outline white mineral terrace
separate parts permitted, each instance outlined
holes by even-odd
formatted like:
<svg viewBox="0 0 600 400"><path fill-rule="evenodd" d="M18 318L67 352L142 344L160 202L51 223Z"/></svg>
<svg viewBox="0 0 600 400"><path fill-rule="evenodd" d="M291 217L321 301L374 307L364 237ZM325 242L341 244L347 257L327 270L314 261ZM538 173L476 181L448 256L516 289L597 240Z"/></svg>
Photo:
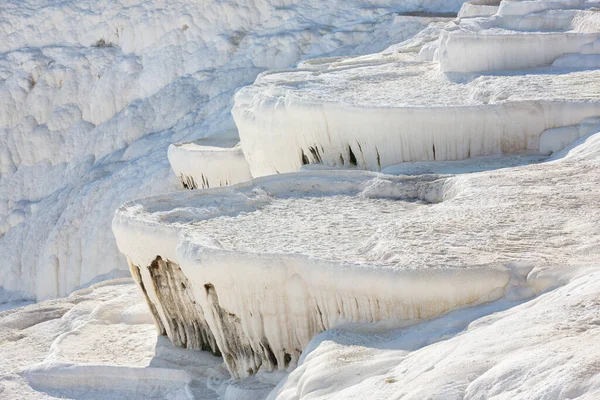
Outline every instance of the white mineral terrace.
<svg viewBox="0 0 600 400"><path fill-rule="evenodd" d="M437 63L416 61L413 55L382 53L367 57L304 63L299 70L276 72L261 75L254 84L238 92L233 114L239 129L242 145L253 176L295 171L306 163L322 163L332 166L353 166L376 171L398 162L427 160L455 160L484 155L525 150L539 150L539 137L546 129L576 124L585 118L600 114L600 70L566 70L546 69L482 75L448 75L440 72Z"/></svg>
<svg viewBox="0 0 600 400"><path fill-rule="evenodd" d="M406 326L458 309L498 300L522 300L569 281L593 266L600 250L600 177L598 160L600 121L600 71L596 69L599 25L595 2L475 2L466 5L457 21L433 20L428 28L382 52L360 57L305 60L298 68L262 73L252 85L238 91L232 112L239 131L243 151L200 147L195 144L171 147L170 162L182 176L193 176L192 168L201 174L202 187L212 186L212 175L229 173L227 157L245 157L254 180L227 187L157 196L130 202L117 210L112 229L156 320L158 331L179 346L221 354L232 376L239 379L262 371L293 369L312 338L321 331L354 324ZM208 156L219 155L207 184ZM332 167L384 171L389 174L359 171L327 170ZM507 158L497 154L520 153Z"/></svg>
<svg viewBox="0 0 600 400"><path fill-rule="evenodd" d="M214 139L202 139L194 142L180 143L169 146L168 153L169 162L175 174L180 180L184 188L189 189L205 188L229 185L245 181L251 178L249 167L238 141Z"/></svg>
<svg viewBox="0 0 600 400"><path fill-rule="evenodd" d="M191 337L204 336L197 346L220 352L233 375L240 378L261 370L285 369L296 364L300 353L316 333L349 323L410 324L445 313L450 310L496 300L505 295L513 299L527 298L569 279L598 258L600 235L598 137L590 136L584 146L554 156L557 160L507 168L495 158L479 160L488 171L456 176L440 175L393 176L354 171L322 171L272 176L233 186L144 199L126 204L117 213L112 224L120 250L126 254L138 282L143 288L161 331L185 347ZM182 326L193 317L200 327L182 340ZM177 306L169 303L175 296L181 301Z"/></svg>
<svg viewBox="0 0 600 400"><path fill-rule="evenodd" d="M549 65L560 56L571 53L594 54L600 53L595 49L600 43L600 12L596 9L551 9L524 15L510 15L510 8L501 5L497 15L487 19L462 19L459 24L450 27L442 33L438 42L432 46L437 49L434 53L430 47L426 53L422 53L422 58L428 59L427 54L432 54L434 59L439 61L441 70L447 72L471 72L528 68Z"/></svg>
<svg viewBox="0 0 600 400"><path fill-rule="evenodd" d="M254 84L237 92L232 113L238 127L242 145L253 176L296 171L304 164L321 163L331 166L353 166L376 171L398 162L429 160L456 160L497 153L540 149L539 136L548 129L577 124L585 118L599 115L600 95L600 14L595 7L600 3L592 1L566 2L500 2L480 1L462 7L466 15L469 7L483 7L484 17L462 18L443 24L434 24L414 37L379 53L360 57L309 60L300 64L297 69L267 72L259 75ZM489 16L490 8L499 8L494 15Z"/></svg>
<svg viewBox="0 0 600 400"><path fill-rule="evenodd" d="M496 14L498 10L501 0L471 0L473 1L468 1L463 4L458 14L459 19L460 18L490 16Z"/></svg>

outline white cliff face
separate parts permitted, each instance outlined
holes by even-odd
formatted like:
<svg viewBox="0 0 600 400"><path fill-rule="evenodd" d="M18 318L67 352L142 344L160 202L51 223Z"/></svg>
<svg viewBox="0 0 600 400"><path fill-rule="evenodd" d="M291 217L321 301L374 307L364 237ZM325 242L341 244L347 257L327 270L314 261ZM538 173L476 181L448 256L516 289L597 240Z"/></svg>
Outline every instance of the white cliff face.
<svg viewBox="0 0 600 400"><path fill-rule="evenodd" d="M182 194L182 208L174 204L175 197L150 200L146 203L131 204L116 215L113 227L120 247L137 273L139 282L148 298L159 324L169 324L172 319L162 312L164 293L184 287L191 291L194 307L204 317L232 374L242 378L259 370L285 369L294 366L302 350L316 333L343 323L410 321L430 317L456 306L497 299L511 274L501 268L487 270L476 267L451 275L447 271L431 272L428 282L419 282L415 273L398 269L387 272L384 265L369 266L351 254L341 260L334 255L342 250L327 235L305 236L313 229L302 224L305 218L297 214L307 206L317 215L328 215L328 211L319 209L319 199L299 198L297 205L278 200L278 196L287 196L287 187L295 181L295 190L308 196L318 190L330 207L342 210L349 205L348 212L371 214L398 206L398 200L376 200L381 196L395 199L417 197L419 183L412 179L389 179L381 181L375 176L369 175L318 173L296 177L284 176L225 189L215 189L207 196ZM240 212L249 213L249 227L237 219L232 228L256 232L255 224L261 227L262 245L272 246L272 251L263 253L224 245L225 238L245 239L224 228L223 234L206 238L181 237L187 230L187 224L211 223L213 218L236 217ZM323 247L322 253L287 255L283 249L294 246L282 236L277 241L280 223L302 231L289 233L300 241L308 239L320 242ZM169 285L162 285L153 272L162 259L170 260L170 268L182 272L181 276ZM382 217L345 244L353 248L363 239L386 220ZM358 194L374 198L356 206L351 203ZM281 215L260 212L264 207L287 210ZM434 280L438 286L436 293L428 293L424 288ZM183 326L189 325L189 313L176 316ZM314 229L327 231L333 227L316 223ZM467 282L482 274L477 287ZM299 216L297 223L289 219L290 214ZM336 278L340 270L344 271L345 279ZM161 218L149 211L160 209ZM299 253L302 248L295 243L294 247ZM382 280L388 281L387 287L381 285ZM334 280L337 288L332 290Z"/></svg>
<svg viewBox="0 0 600 400"><path fill-rule="evenodd" d="M236 128L229 113L235 90L251 81L264 69L291 67L304 57L375 52L420 30L421 24L407 24L395 13L414 10L457 11L463 1L419 0L403 2L387 1L359 6L352 2L295 1L257 0L248 2L196 1L69 1L65 2L12 0L0 3L0 252L3 257L3 270L0 276L0 302L22 298L39 299L65 295L99 275L113 273L125 263L115 245L109 226L115 208L132 198L171 191L179 187L167 160L167 147L173 143L208 137L236 139ZM215 182L243 179L240 174L220 175L205 171Z"/></svg>
<svg viewBox="0 0 600 400"><path fill-rule="evenodd" d="M464 3L461 8L458 14L459 18L486 17L496 14L501 3L501 0L472 0Z"/></svg>

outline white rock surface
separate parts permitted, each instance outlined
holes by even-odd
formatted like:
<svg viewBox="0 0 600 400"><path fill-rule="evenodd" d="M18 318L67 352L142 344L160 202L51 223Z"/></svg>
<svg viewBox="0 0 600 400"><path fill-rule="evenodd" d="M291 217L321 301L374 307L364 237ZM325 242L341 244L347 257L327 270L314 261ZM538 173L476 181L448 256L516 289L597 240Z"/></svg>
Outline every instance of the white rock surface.
<svg viewBox="0 0 600 400"><path fill-rule="evenodd" d="M596 1L564 1L506 1L501 3L497 14L487 19L481 18L462 20L460 24L451 27L442 33L435 59L439 60L441 70L447 72L474 72L528 68L549 65L557 58L568 53L577 53L583 50L589 50L600 37L600 17L596 10L600 2Z"/></svg>
<svg viewBox="0 0 600 400"><path fill-rule="evenodd" d="M597 69L600 68L600 50L595 54L586 54L574 53L566 54L557 58L552 65L553 67L572 68L586 68L590 69L593 68Z"/></svg>
<svg viewBox="0 0 600 400"><path fill-rule="evenodd" d="M596 399L600 394L599 352L600 228L600 144L597 0L471 1L451 20L463 1L426 0L347 2L256 0L240 3L217 1L7 1L0 6L0 133L0 398L147 399L309 399L385 398L478 399L499 398ZM124 263L107 226L115 207L127 200L114 217L113 228L139 290L128 280L111 281L80 290L65 298L32 304L18 300L66 295L83 284L122 276ZM268 68L288 68L300 61L299 68L261 74L254 85L240 92L234 114L241 130L243 151L235 147L237 131L229 114L233 93ZM178 188L177 175L189 186L211 186L207 189L163 194ZM360 171L330 171L338 167L372 169L396 176ZM299 170L305 171L246 180L252 176Z"/></svg>
<svg viewBox="0 0 600 400"><path fill-rule="evenodd" d="M99 284L75 292L66 298L48 301L0 312L0 352L2 359L0 366L0 398L5 399L115 399L119 398L138 399L218 399L217 392L222 383L229 379L227 371L221 367L222 361L208 353L179 349L163 338L157 338L152 317L137 287L128 278Z"/></svg>
<svg viewBox="0 0 600 400"><path fill-rule="evenodd" d="M563 149L580 138L589 135L590 133L600 131L600 117L594 117L583 120L580 124L576 125L548 129L541 134L539 151L543 154L550 154Z"/></svg>
<svg viewBox="0 0 600 400"><path fill-rule="evenodd" d="M501 0L472 0L464 3L461 8L458 14L458 18L463 18L482 17L491 16L497 13Z"/></svg>

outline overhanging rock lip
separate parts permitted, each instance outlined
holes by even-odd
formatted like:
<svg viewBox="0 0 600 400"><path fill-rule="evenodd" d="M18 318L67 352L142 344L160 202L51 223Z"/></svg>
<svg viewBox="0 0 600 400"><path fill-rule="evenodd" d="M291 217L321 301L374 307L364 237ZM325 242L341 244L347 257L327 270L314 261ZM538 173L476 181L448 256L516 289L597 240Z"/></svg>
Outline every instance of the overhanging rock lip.
<svg viewBox="0 0 600 400"><path fill-rule="evenodd" d="M172 144L168 149L168 159L173 171L179 178L184 188L191 189L225 186L246 181L252 178L249 167L244 155L239 141L208 139L192 142Z"/></svg>
<svg viewBox="0 0 600 400"><path fill-rule="evenodd" d="M488 264L446 268L437 267L421 269L399 268L389 264L369 262L353 262L337 260L329 260L301 254L279 253L262 253L224 249L206 245L201 236L185 233L177 247L177 257L183 270L187 276L193 276L198 279L197 285L216 282L221 277L229 276L233 279L225 279L226 287L234 288L234 281L244 274L244 280L254 280L258 288L277 286L265 281L265 277L274 277L279 275L286 281L292 279L301 279L310 290L334 290L342 294L349 294L353 296L373 296L373 287L377 286L377 297L384 298L400 302L420 301L427 299L458 297L471 289L475 294L470 301L464 301L463 305L474 305L500 298L511 278L511 270L505 265L496 261ZM424 320L440 313L419 317ZM237 265L233 265L236 261L245 267L241 270ZM335 280L335 286L330 285ZM433 286L436 290L430 291Z"/></svg>

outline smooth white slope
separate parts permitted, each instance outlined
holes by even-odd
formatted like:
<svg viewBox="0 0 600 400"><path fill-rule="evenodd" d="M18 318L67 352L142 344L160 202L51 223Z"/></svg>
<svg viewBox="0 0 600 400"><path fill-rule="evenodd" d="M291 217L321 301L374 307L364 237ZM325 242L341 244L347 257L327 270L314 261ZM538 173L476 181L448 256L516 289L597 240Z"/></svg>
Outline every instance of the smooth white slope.
<svg viewBox="0 0 600 400"><path fill-rule="evenodd" d="M194 398L217 399L216 389L230 377L221 366L222 360L204 352L185 351L174 347L167 341L156 337L156 330L142 295L129 278L100 284L75 292L68 297L39 303L0 313L0 398L5 399L48 399L61 398L84 399L189 399Z"/></svg>
<svg viewBox="0 0 600 400"><path fill-rule="evenodd" d="M170 173L166 155L168 144L211 136L235 138L237 133L229 112L234 91L268 68L290 67L306 56L375 52L420 30L425 24L408 23L395 12L416 10L458 10L462 1L420 0L405 2L386 1L362 6L349 2L255 0L250 2L194 1L133 1L93 0L60 2L11 0L0 3L0 108L0 236L0 252L3 257L0 278L0 302L23 298L40 299L66 294L95 277L125 265L114 244L109 225L114 210L128 199L177 189L176 180Z"/></svg>
<svg viewBox="0 0 600 400"><path fill-rule="evenodd" d="M455 400L513 399L517 400L542 399L552 400L573 399L592 400L600 397L600 348L600 305L598 298L600 287L600 273L596 272L576 279L564 286L523 304L502 302L453 313L436 320L403 330L379 331L360 328L334 330L323 333L312 341L299 367L280 383L279 387L272 392L269 399L289 400L296 399L361 399L365 398Z"/></svg>

